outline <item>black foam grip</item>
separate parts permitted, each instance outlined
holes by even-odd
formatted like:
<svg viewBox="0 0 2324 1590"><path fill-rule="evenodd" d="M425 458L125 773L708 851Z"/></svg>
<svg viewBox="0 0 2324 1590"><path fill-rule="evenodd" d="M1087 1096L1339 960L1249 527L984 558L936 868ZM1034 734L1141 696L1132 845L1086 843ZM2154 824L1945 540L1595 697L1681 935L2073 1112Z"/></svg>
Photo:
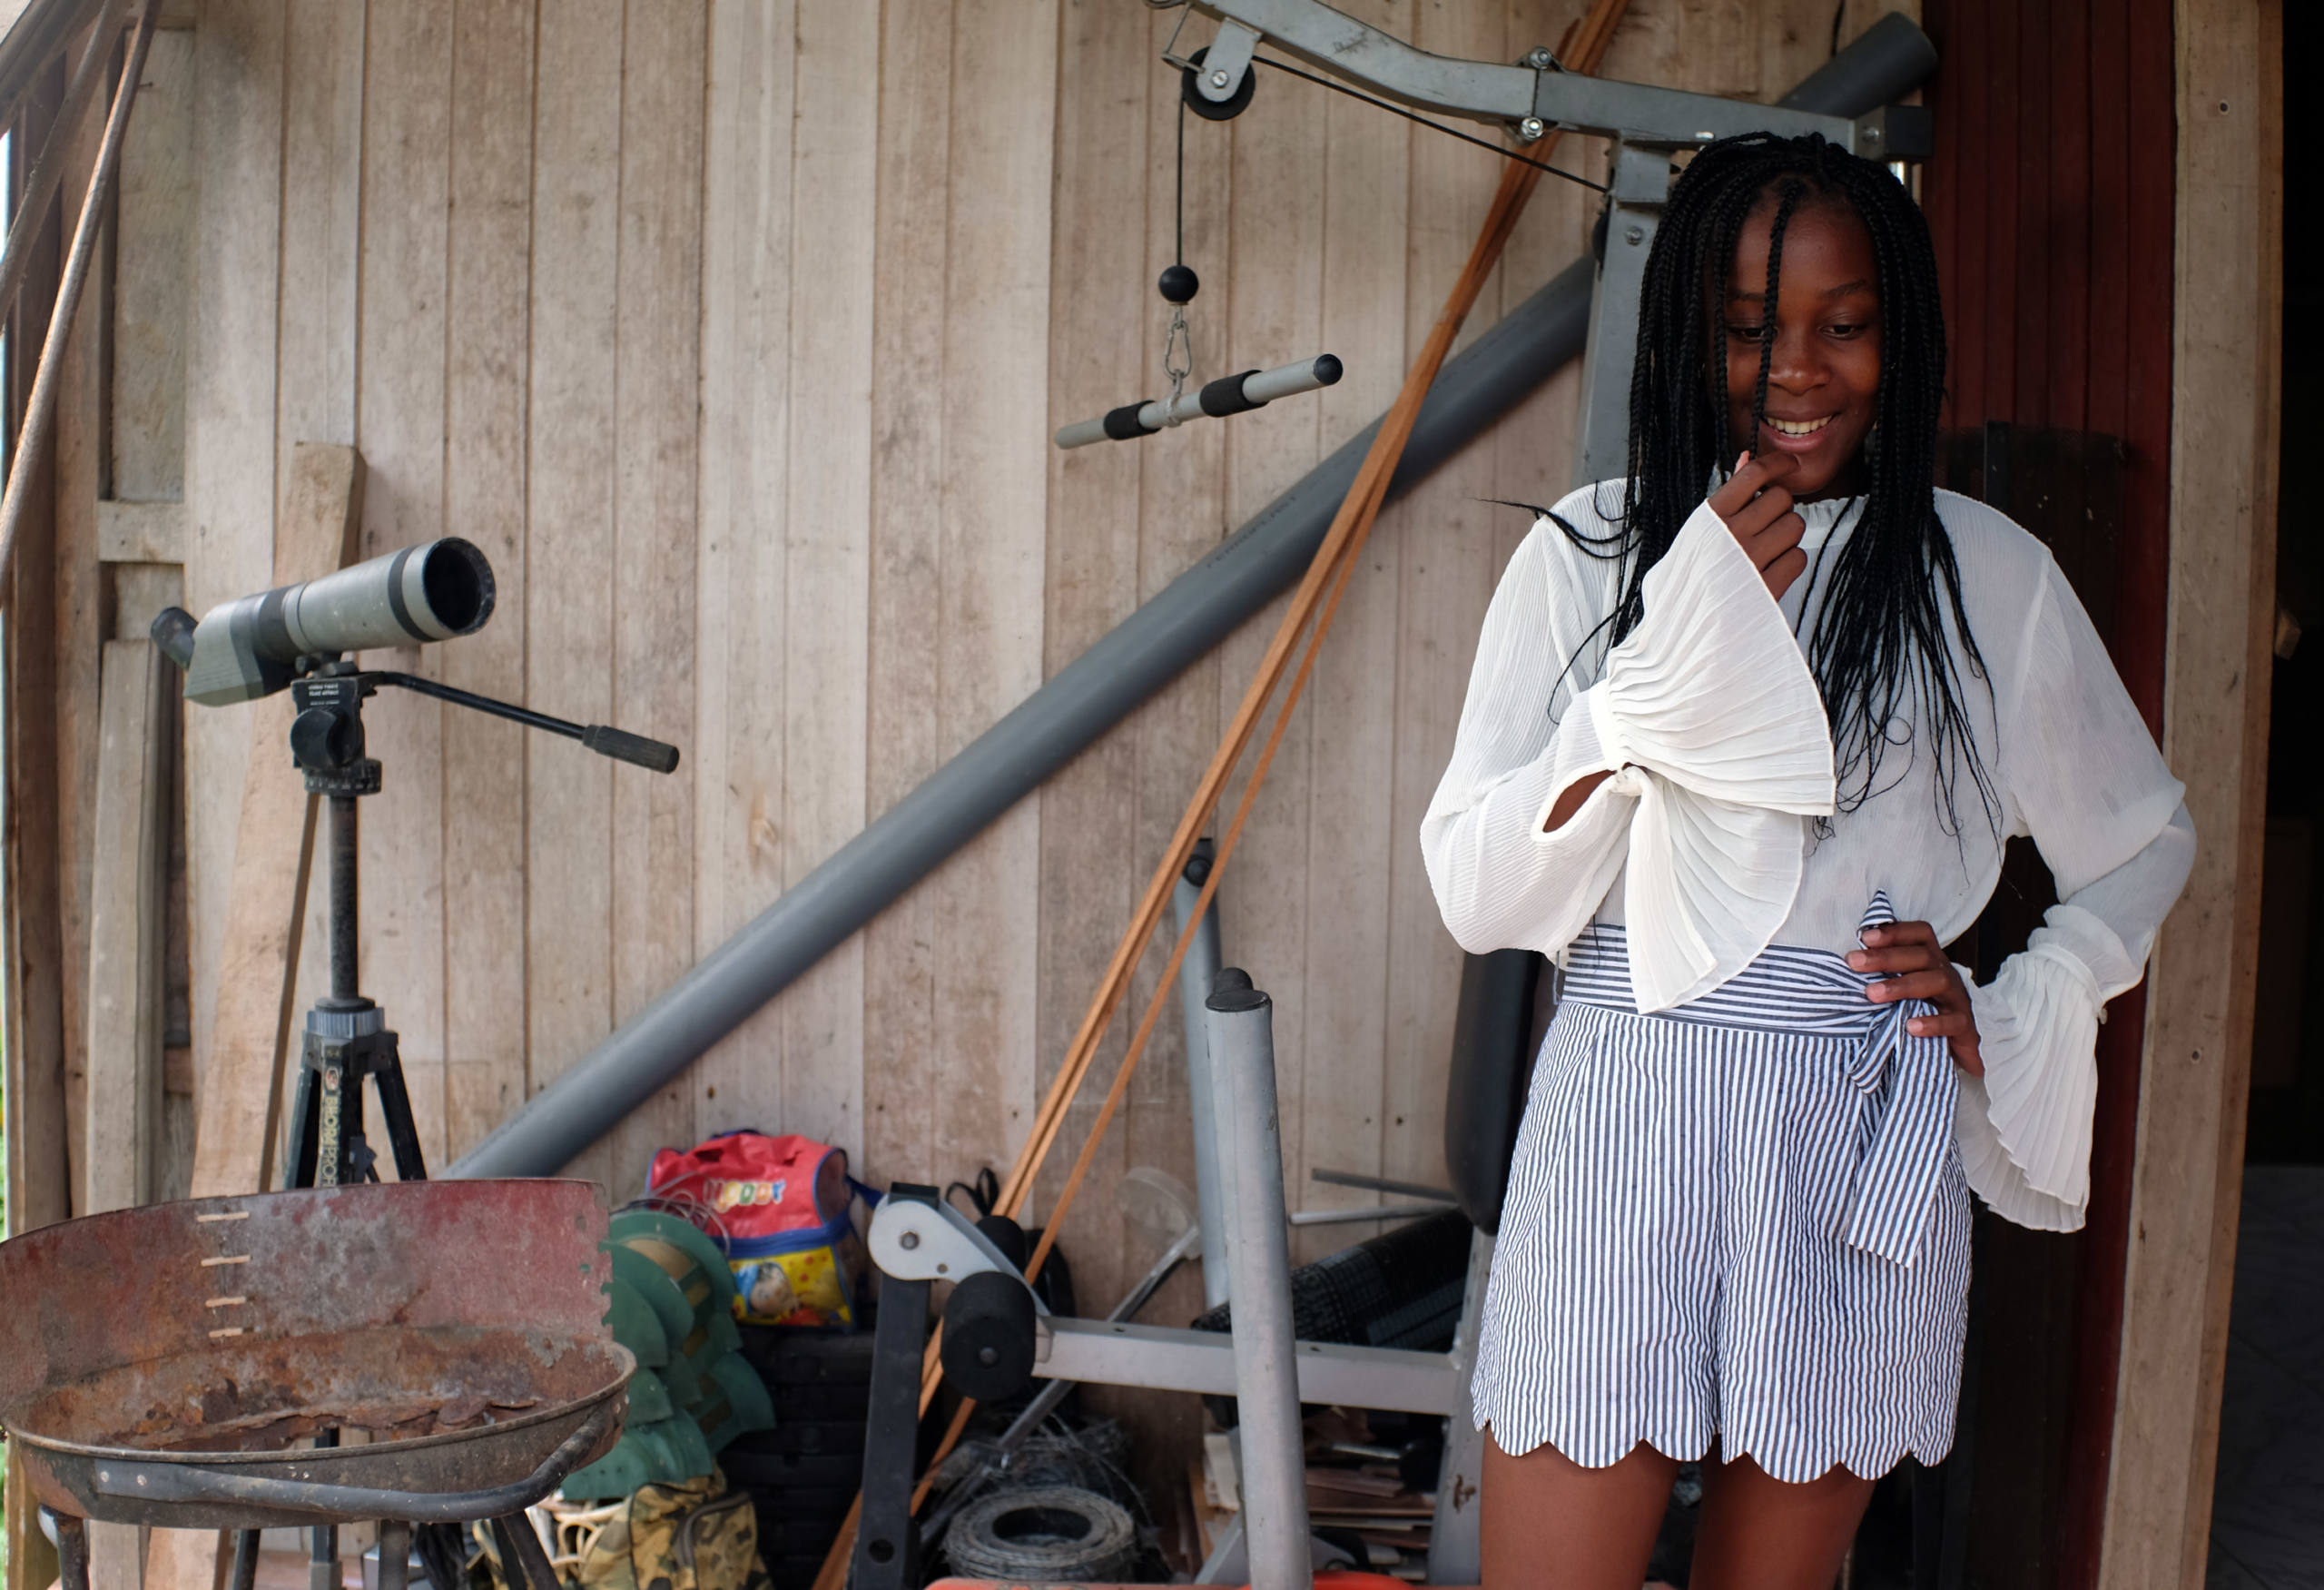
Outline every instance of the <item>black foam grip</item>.
<svg viewBox="0 0 2324 1590"><path fill-rule="evenodd" d="M586 747L603 755L665 774L674 772L679 764L680 751L675 746L606 726L589 726L581 737Z"/></svg>
<svg viewBox="0 0 2324 1590"><path fill-rule="evenodd" d="M1111 410L1105 416L1102 423L1108 439L1118 440L1135 439L1152 433L1139 421L1138 415L1145 403L1142 400Z"/></svg>
<svg viewBox="0 0 2324 1590"><path fill-rule="evenodd" d="M1264 401L1251 400L1245 395L1244 384L1250 376L1259 373L1256 369L1208 381L1201 390L1198 401L1204 413L1218 419L1265 406Z"/></svg>

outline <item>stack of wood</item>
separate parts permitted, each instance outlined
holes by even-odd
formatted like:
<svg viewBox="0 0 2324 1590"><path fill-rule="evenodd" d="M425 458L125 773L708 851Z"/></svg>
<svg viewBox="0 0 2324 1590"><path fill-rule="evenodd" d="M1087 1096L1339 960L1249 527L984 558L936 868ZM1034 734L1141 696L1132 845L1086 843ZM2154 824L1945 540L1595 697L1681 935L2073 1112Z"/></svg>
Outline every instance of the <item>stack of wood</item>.
<svg viewBox="0 0 2324 1590"><path fill-rule="evenodd" d="M1402 1475L1402 1454L1397 1447L1373 1440L1359 1412L1325 1408L1306 1419L1306 1493L1311 1529L1326 1538L1362 1547L1364 1569L1415 1583L1424 1582L1435 1499L1433 1493L1413 1488ZM1239 1509L1239 1482L1231 1438L1222 1432L1206 1435L1203 1458L1189 1467L1189 1500L1203 1557L1214 1548Z"/></svg>

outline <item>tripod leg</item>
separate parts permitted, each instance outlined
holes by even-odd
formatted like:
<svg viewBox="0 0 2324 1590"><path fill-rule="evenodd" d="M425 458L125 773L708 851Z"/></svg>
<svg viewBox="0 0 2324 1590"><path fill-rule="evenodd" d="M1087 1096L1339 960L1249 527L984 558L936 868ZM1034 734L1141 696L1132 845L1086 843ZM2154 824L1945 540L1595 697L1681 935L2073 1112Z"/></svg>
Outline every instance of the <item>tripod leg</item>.
<svg viewBox="0 0 2324 1590"><path fill-rule="evenodd" d="M341 1590L341 1575L338 1558L338 1531L336 1526L320 1526L310 1529L310 1550L309 1568L309 1590Z"/></svg>
<svg viewBox="0 0 2324 1590"><path fill-rule="evenodd" d="M284 1188L310 1188L317 1185L320 1131L320 1101L318 1089L319 1074L302 1057L295 1091L291 1120L291 1139L284 1171Z"/></svg>
<svg viewBox="0 0 2324 1590"><path fill-rule="evenodd" d="M85 1520L78 1516L52 1512L48 1515L54 1524L59 1553L61 1590L90 1590L90 1558Z"/></svg>
<svg viewBox="0 0 2324 1590"><path fill-rule="evenodd" d="M381 1034L389 1044L374 1072L380 1097L381 1113L399 1180L410 1181L427 1179L423 1151L418 1137L408 1091L397 1052L392 1046L393 1033Z"/></svg>
<svg viewBox="0 0 2324 1590"><path fill-rule="evenodd" d="M235 1532L235 1546L229 1590L255 1590L255 1580L261 1538L260 1530L243 1529Z"/></svg>
<svg viewBox="0 0 2324 1590"><path fill-rule="evenodd" d="M378 1590L407 1590L413 1529L409 1522L399 1520L381 1520L378 1526Z"/></svg>

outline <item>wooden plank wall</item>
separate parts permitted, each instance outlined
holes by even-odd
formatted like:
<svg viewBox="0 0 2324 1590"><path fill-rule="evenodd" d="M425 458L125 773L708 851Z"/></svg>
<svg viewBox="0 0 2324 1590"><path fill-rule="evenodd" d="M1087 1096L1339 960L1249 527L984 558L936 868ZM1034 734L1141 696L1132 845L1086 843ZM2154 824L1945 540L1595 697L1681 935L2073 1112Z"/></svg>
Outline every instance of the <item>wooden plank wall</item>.
<svg viewBox="0 0 2324 1590"><path fill-rule="evenodd" d="M1267 77L1241 121L1186 128L1186 236L1198 375L1334 351L1350 372L1336 390L1140 443L1057 454L1050 429L1156 388L1164 317L1151 281L1171 256L1178 90L1157 56L1181 16L1126 0L203 0L193 30L163 39L132 138L191 141L190 203L123 207L112 353L115 393L169 387L170 401L67 405L65 444L139 465L75 489L183 501L185 597L195 609L263 586L292 442L352 442L369 463L364 553L456 532L485 547L498 575L498 612L480 636L376 660L682 745L685 765L667 780L421 699L384 696L367 714L387 787L363 812L363 978L397 1028L431 1162L445 1163L1387 404L1469 244L1497 173L1492 157L1294 80ZM1360 1196L1306 1185L1313 1165L1435 1180L1458 953L1436 920L1413 836L1448 746L1484 605L1526 519L1483 499L1551 501L1567 485L1575 377L1568 370L1385 518L1223 892L1226 952L1275 996L1288 1164L1304 1204ZM961 1178L1008 1160L1263 638L1271 613L1090 751L576 1163L628 1195L655 1148L737 1125L803 1131L848 1146L870 1180ZM1748 97L1778 94L1887 7L1880 0L1634 0L1608 64L1612 74ZM233 709L189 709L185 753L195 1068L205 1062L247 740ZM1182 1052L1173 1012L1066 1241L1098 1308L1148 1263L1112 1209L1113 1178L1134 1162L1191 1172ZM1559 37L1581 0L1351 0L1354 9L1433 50L1509 59ZM1546 183L1472 319L1472 336L1587 247L1587 194ZM94 653L59 669L63 717L93 723ZM65 736L58 772L66 806L87 802L87 744ZM68 877L87 875L86 827L66 823ZM1191 1312L1190 1279L1158 1310Z"/></svg>
<svg viewBox="0 0 2324 1590"><path fill-rule="evenodd" d="M2170 0L2046 0L2040 5L1929 0L1925 21L1944 63L1930 89L1939 143L1922 185L1943 283L1952 357L1945 426L1970 430L1990 420L2112 437L2124 443L2122 554L2112 591L2084 588L2126 685L2159 738L2162 731L2171 524L2173 185L2152 178L2171 167L2176 139ZM2142 985L2112 1002L2097 1044L2101 1079L2087 1228L2067 1236L1994 1225L1979 1257L2028 1338L1989 1372L1985 1397L2013 1403L2029 1433L2054 1417L2065 1426L2050 1438L1982 1448L1979 1462L1989 1478L2018 1465L2009 1486L2046 1505L1982 1516L1975 1571L1998 1583L2096 1584L2113 1438L2148 992Z"/></svg>

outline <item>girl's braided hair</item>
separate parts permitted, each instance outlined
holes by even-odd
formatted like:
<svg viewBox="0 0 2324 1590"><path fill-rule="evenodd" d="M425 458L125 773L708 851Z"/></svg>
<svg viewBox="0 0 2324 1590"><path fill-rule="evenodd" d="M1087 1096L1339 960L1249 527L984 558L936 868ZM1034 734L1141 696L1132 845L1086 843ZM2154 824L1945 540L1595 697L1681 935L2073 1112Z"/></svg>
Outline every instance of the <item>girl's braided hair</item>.
<svg viewBox="0 0 2324 1590"><path fill-rule="evenodd" d="M1675 183L1645 271L1630 410L1628 474L1618 534L1601 538L1562 527L1587 553L1627 561L1620 601L1607 623L1616 645L1640 621L1643 576L1664 556L1714 477L1728 465L1726 307L1738 237L1752 214L1774 207L1766 282L1768 325L1773 325L1786 226L1803 202L1846 206L1864 222L1876 259L1882 339L1876 426L1864 441L1865 498L1861 519L1825 570L1822 549L1806 578L1829 584L1806 648L1832 725L1841 812L1902 778L1880 779L1883 757L1913 739L1892 739L1889 725L1901 716L1928 732L1942 824L1957 835L1955 793L1965 771L1997 833L2001 801L1974 745L1961 671L1946 641L1947 617L1958 634L1967 671L1992 689L1963 607L1955 554L1934 500L1935 447L1947 353L1934 251L1921 211L1889 171L1813 135L1790 139L1756 133L1705 144ZM1763 424L1775 339L1761 331L1752 437Z"/></svg>

